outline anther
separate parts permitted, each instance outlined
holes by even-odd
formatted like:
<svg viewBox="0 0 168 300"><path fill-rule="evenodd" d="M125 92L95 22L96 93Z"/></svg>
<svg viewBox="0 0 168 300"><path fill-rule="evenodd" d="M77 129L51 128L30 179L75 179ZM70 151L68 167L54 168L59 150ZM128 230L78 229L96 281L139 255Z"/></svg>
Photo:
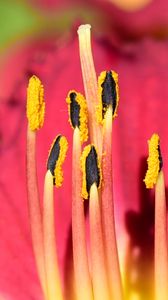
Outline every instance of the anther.
<svg viewBox="0 0 168 300"><path fill-rule="evenodd" d="M118 77L118 74L113 71L102 71L98 79L98 87L99 101L98 112L97 110L98 120L101 124L105 116L105 114L107 110L111 105L112 109L113 118L117 116L117 110L119 99Z"/></svg>
<svg viewBox="0 0 168 300"><path fill-rule="evenodd" d="M69 115L69 119L71 126L72 126L74 130L76 127L79 128L80 132L80 138L81 142L83 142L87 141L88 137L88 129L87 125L88 117L87 106L86 101L82 94L79 93L74 90L71 90L68 94L66 101L68 104Z"/></svg>
<svg viewBox="0 0 168 300"><path fill-rule="evenodd" d="M162 168L163 164L159 142L159 137L157 134L153 134L151 138L148 142L149 151L149 155L147 161L148 165L148 169L144 180L145 183L147 188L153 188L157 181L158 175Z"/></svg>
<svg viewBox="0 0 168 300"><path fill-rule="evenodd" d="M82 152L81 162L83 174L82 196L82 197L86 199L90 196L89 195L91 186L95 183L98 189L100 187L101 181L101 176L100 163L98 157L98 155L96 149L94 145L89 145L85 147L83 153Z"/></svg>
<svg viewBox="0 0 168 300"><path fill-rule="evenodd" d="M29 122L29 126L32 131L36 130L42 127L44 122L45 107L44 96L44 89L42 84L40 80L34 75L30 78L29 83L27 90L27 117Z"/></svg>
<svg viewBox="0 0 168 300"><path fill-rule="evenodd" d="M53 176L53 184L57 186L55 187L60 187L62 184L63 180L63 176L62 165L65 159L68 147L68 143L66 138L64 136L58 135L51 145L51 148L49 152L49 155L47 163L47 169L50 170L50 171Z"/></svg>

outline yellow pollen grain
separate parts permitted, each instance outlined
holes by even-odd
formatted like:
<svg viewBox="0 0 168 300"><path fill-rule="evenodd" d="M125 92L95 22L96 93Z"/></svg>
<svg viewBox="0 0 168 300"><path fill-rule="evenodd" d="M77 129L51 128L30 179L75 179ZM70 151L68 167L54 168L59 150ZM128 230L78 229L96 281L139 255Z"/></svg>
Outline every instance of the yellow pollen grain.
<svg viewBox="0 0 168 300"><path fill-rule="evenodd" d="M32 131L40 129L43 125L44 121L45 108L44 95L44 89L42 84L38 77L37 77L34 75L30 78L27 90L27 117L29 122L29 126Z"/></svg>
<svg viewBox="0 0 168 300"><path fill-rule="evenodd" d="M76 101L79 105L80 106L79 119L80 124L79 128L80 132L80 138L81 142L83 142L87 141L88 137L88 113L86 100L83 95L79 93L74 90L71 90L68 94L66 101L68 105L69 119L69 121L72 127L73 129L73 127L70 116L70 106L71 102L70 95L71 93L75 93L76 95Z"/></svg>
<svg viewBox="0 0 168 300"><path fill-rule="evenodd" d="M98 95L99 103L97 107L96 113L97 121L98 123L103 124L104 119L103 118L102 113L104 109L104 113L106 112L107 108L103 108L102 95L103 89L102 84L104 83L107 71L102 71L99 76L98 79ZM115 109L113 113L113 120L117 115L117 111L119 100L119 90L118 79L118 75L115 71L111 71L113 79L114 79L116 86L116 105Z"/></svg>
<svg viewBox="0 0 168 300"><path fill-rule="evenodd" d="M97 158L97 164L99 171L100 180L98 188L100 188L102 179L102 174L100 165L100 161L98 157L98 153L96 147L94 145L86 145L82 153L80 161L81 161L81 168L83 176L82 179L82 188L81 195L84 199L88 199L89 197L89 195L87 189L86 172L86 159L88 156L91 150L91 147L94 146L95 150L96 148Z"/></svg>
<svg viewBox="0 0 168 300"><path fill-rule="evenodd" d="M144 180L146 187L147 188L153 188L157 181L158 176L160 167L159 154L158 145L159 147L159 137L157 134L153 134L150 140L148 140L149 155L147 161L148 165L148 169Z"/></svg>
<svg viewBox="0 0 168 300"><path fill-rule="evenodd" d="M67 139L63 136L62 135L59 141L60 149L60 151L59 156L55 166L54 175L55 183L56 187L60 187L62 186L63 178L63 173L62 166L65 160L68 148L68 144Z"/></svg>

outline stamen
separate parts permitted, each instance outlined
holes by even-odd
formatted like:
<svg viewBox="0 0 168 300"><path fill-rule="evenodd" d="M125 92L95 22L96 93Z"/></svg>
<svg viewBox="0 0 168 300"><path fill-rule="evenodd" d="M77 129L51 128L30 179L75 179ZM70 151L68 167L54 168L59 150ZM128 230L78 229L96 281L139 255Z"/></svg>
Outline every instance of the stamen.
<svg viewBox="0 0 168 300"><path fill-rule="evenodd" d="M112 71L102 71L98 79L98 87L99 103L97 111L97 118L98 122L103 124L103 119L104 121L105 114L109 106L112 106L112 114L114 119L117 115L117 111L119 99L119 94L118 79L118 75L116 72Z"/></svg>
<svg viewBox="0 0 168 300"><path fill-rule="evenodd" d="M85 147L81 157L81 166L83 174L82 194L82 196L84 199L88 199L91 186L94 183L96 183L97 187L100 188L101 182L101 175L100 162L98 158L97 152L95 146L91 145L89 145Z"/></svg>
<svg viewBox="0 0 168 300"><path fill-rule="evenodd" d="M44 242L44 246L45 264L47 280L48 294L48 299L51 300L55 299L59 300L63 300L62 288L61 286L59 270L56 245L55 230L55 225L54 206L53 183L53 175L52 175L50 170L48 170L45 177L44 188L43 211L43 226Z"/></svg>
<svg viewBox="0 0 168 300"><path fill-rule="evenodd" d="M87 110L86 101L82 95L73 90L69 92L66 100L68 104L69 116L69 120L71 125L74 129L73 135L72 164L72 226L73 248L74 268L75 278L76 296L78 300L89 300L93 299L91 280L89 272L89 268L88 263L86 242L85 229L85 224L83 200L81 196L82 180L82 175L80 167L80 160L81 154L82 142L86 141L88 137L87 118Z"/></svg>
<svg viewBox="0 0 168 300"><path fill-rule="evenodd" d="M81 142L83 142L87 141L88 137L88 126L87 128L88 116L87 107L85 98L81 94L76 92L76 91L73 90L68 93L68 95L66 101L68 104L69 115L69 119L71 126L75 129L77 126L80 130L80 138Z"/></svg>
<svg viewBox="0 0 168 300"><path fill-rule="evenodd" d="M167 216L166 201L165 190L164 175L162 170L161 170L158 176L157 183L156 181L155 196L155 248L154 252L155 262L155 300L167 300L168 298L168 250L167 227Z"/></svg>
<svg viewBox="0 0 168 300"><path fill-rule="evenodd" d="M29 125L31 130L36 130L42 127L44 122L45 105L44 98L44 89L42 84L40 80L34 75L30 78L29 83L27 90L27 117L29 121Z"/></svg>
<svg viewBox="0 0 168 300"><path fill-rule="evenodd" d="M47 169L50 170L50 171L53 176L53 182L56 187L61 187L63 180L63 174L62 165L65 159L68 147L68 143L66 138L64 136L58 135L51 146L49 153L49 155L47 165Z"/></svg>
<svg viewBox="0 0 168 300"><path fill-rule="evenodd" d="M49 154L47 166L48 170L45 177L44 190L43 215L43 221L44 243L45 265L46 269L47 281L49 300L57 299L58 300L63 300L62 288L61 287L59 270L58 265L57 252L56 248L55 227L54 204L53 187L53 183L58 187L60 187L62 183L63 179L62 169L62 165L65 159L68 146L67 140L64 136L58 135L52 144Z"/></svg>
<svg viewBox="0 0 168 300"><path fill-rule="evenodd" d="M101 205L102 217L102 224L104 243L106 257L107 271L111 295L111 299L123 300L123 296L121 278L119 264L118 252L117 247L115 227L114 211L113 194L113 190L112 167L112 106L110 105L107 109L106 113L104 117L103 126L103 152L104 154L102 162L102 170L103 176Z"/></svg>
<svg viewBox="0 0 168 300"><path fill-rule="evenodd" d="M163 172L162 167L163 162L162 161L160 148L159 143L159 137L157 134L153 134L151 138L148 142L149 146L148 169L145 179L145 183L147 188L152 188L156 183L155 190L155 240L154 255L155 277L155 300L167 300L168 298L168 251L167 228L167 221L166 204L165 189L164 176Z"/></svg>
<svg viewBox="0 0 168 300"><path fill-rule="evenodd" d="M44 293L45 299L47 299L47 289L45 268L44 257L43 239L42 220L42 216L39 196L37 176L36 165L36 129L38 129L43 125L44 113L44 109L45 105L43 101L43 89L40 80L34 76L30 79L29 84L27 98L27 114L29 122L27 132L27 140L26 163L27 182L28 204L29 213L31 232L33 249L39 278L42 289ZM41 109L39 114L38 107Z"/></svg>
<svg viewBox="0 0 168 300"><path fill-rule="evenodd" d="M109 300L111 299L110 296L108 288L108 282L105 264L105 257L104 253L103 240L101 222L101 216L100 203L99 199L97 186L96 183L93 183L90 189L89 211L90 213L89 218L90 216L90 237L91 259L91 264L92 276L93 288L94 300L100 300L104 299Z"/></svg>
<svg viewBox="0 0 168 300"><path fill-rule="evenodd" d="M110 300L110 296L109 294L107 277L105 265L105 260L103 244L103 240L101 222L101 215L99 198L98 193L98 187L100 186L101 178L101 174L99 161L96 149L93 145L87 145L84 149L81 159L83 175L83 187L82 191L85 198L90 197L89 205L90 219L90 236L91 258L91 263L92 277L94 300L101 300L103 299Z"/></svg>
<svg viewBox="0 0 168 300"><path fill-rule="evenodd" d="M159 137L157 134L153 134L151 138L148 142L149 152L149 156L147 160L148 164L148 168L144 181L146 185L146 188L153 188L157 181L159 172L161 170L162 166L162 162L160 150L159 145Z"/></svg>
<svg viewBox="0 0 168 300"><path fill-rule="evenodd" d="M75 274L76 292L77 300L92 300L93 298L91 280L89 272L89 268L88 263L86 242L85 229L85 225L83 200L81 196L82 180L82 176L80 166L81 147L80 136L79 128L77 126L74 130L73 139L73 146L72 169L72 222L73 244L73 248L74 268Z"/></svg>
<svg viewBox="0 0 168 300"><path fill-rule="evenodd" d="M96 117L96 108L98 104L97 85L97 81L94 64L93 60L91 47L91 43L90 38L91 40L90 32L91 26L88 24L84 25L81 25L78 30L79 41L80 55L81 65L84 85L88 109L89 121L89 130L90 134L91 142L95 144L98 150L100 157L102 153L102 137L101 126L97 124Z"/></svg>

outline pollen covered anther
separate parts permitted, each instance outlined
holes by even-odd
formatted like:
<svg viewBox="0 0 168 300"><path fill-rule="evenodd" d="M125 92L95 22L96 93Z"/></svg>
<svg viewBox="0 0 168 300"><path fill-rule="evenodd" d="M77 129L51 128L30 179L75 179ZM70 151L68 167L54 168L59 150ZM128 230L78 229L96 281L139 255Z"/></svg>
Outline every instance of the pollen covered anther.
<svg viewBox="0 0 168 300"><path fill-rule="evenodd" d="M85 147L81 157L81 166L83 174L82 191L82 196L84 199L88 199L90 191L91 186L95 183L98 188L100 187L101 183L102 173L101 175L100 162L98 156L97 151L94 145L89 145Z"/></svg>
<svg viewBox="0 0 168 300"><path fill-rule="evenodd" d="M56 187L60 187L62 185L63 179L63 174L62 165L65 159L68 147L68 143L66 138L64 136L58 135L53 142L50 149L47 164L47 169L50 170L50 171L53 176L53 182Z"/></svg>
<svg viewBox="0 0 168 300"><path fill-rule="evenodd" d="M44 121L45 108L44 95L44 89L42 84L38 77L37 77L34 75L30 78L29 83L27 90L27 117L29 122L29 126L32 131L40 129L43 125Z"/></svg>
<svg viewBox="0 0 168 300"><path fill-rule="evenodd" d="M148 168L144 181L146 185L146 188L153 188L157 181L158 177L158 175L162 167L162 160L160 148L159 141L159 137L157 134L153 134L151 138L148 142L149 151L149 155L147 160L148 166Z"/></svg>
<svg viewBox="0 0 168 300"><path fill-rule="evenodd" d="M79 128L80 132L80 138L81 142L83 142L87 141L88 137L88 128L87 124L88 120L88 114L86 101L83 95L79 93L74 90L71 90L68 94L66 101L68 103L69 119L71 125L74 130L77 126Z"/></svg>
<svg viewBox="0 0 168 300"><path fill-rule="evenodd" d="M113 117L114 119L117 115L117 110L119 99L119 94L118 79L118 75L116 72L112 71L102 71L98 79L98 89L99 103L97 111L97 119L99 123L103 123L104 118L107 110L110 106L112 107L112 111Z"/></svg>

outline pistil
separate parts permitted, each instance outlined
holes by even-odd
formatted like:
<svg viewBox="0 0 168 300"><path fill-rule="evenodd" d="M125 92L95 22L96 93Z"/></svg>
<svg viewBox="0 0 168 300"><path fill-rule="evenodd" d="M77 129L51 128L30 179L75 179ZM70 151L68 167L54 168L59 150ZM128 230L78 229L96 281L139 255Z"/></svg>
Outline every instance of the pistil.
<svg viewBox="0 0 168 300"><path fill-rule="evenodd" d="M93 60L92 53L91 44L91 40L90 42L91 36L90 31L91 27L88 23L87 25L81 25L78 30L79 42L80 56L82 72L83 79L88 109L89 121L89 132L91 143L95 144L98 150L101 159L102 151L102 133L101 126L97 124L96 117L96 108L98 104L98 96L97 89L98 91L97 79Z"/></svg>

